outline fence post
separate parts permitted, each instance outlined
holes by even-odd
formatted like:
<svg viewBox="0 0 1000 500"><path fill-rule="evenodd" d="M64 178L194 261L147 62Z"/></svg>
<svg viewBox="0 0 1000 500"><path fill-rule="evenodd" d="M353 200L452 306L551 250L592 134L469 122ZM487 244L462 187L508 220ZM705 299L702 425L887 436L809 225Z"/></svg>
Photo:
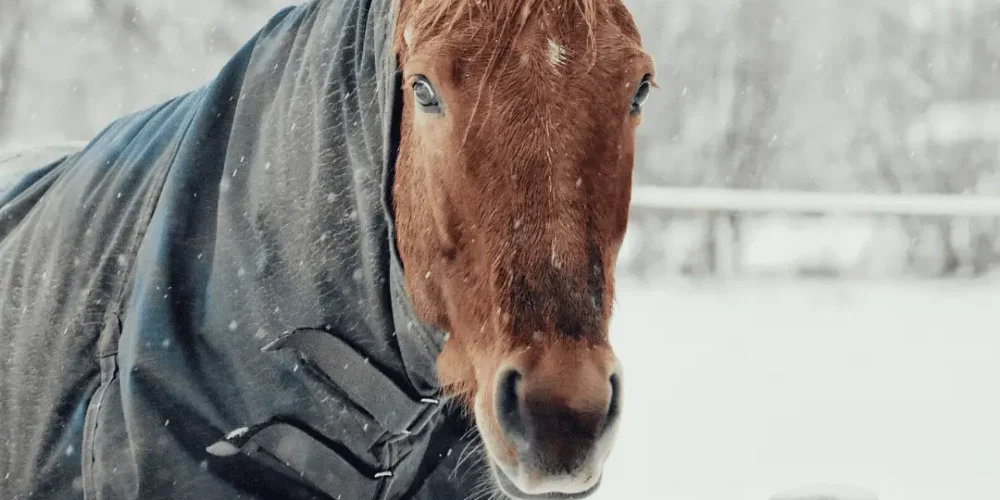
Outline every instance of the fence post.
<svg viewBox="0 0 1000 500"><path fill-rule="evenodd" d="M734 278L738 275L740 258L738 249L739 243L736 237L737 231L732 224L731 211L711 211L709 217L715 247L713 251L714 259L713 266L718 277L725 278Z"/></svg>

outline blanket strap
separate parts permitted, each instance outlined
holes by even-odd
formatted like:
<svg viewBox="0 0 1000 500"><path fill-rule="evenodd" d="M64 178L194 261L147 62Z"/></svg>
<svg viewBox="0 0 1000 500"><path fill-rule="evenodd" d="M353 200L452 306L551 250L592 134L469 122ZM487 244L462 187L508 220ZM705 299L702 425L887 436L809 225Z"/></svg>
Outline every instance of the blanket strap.
<svg viewBox="0 0 1000 500"><path fill-rule="evenodd" d="M324 329L304 328L290 331L263 347L262 351L271 351L289 348L295 349L304 360L314 366L328 383L334 385L392 435L409 435L437 410L438 400L409 394L394 382L391 376L381 370L347 343Z"/></svg>

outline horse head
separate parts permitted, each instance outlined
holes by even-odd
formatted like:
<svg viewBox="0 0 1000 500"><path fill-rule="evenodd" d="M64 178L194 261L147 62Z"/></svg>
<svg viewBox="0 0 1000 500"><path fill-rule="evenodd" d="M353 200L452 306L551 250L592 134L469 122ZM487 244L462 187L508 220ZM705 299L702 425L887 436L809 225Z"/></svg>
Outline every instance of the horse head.
<svg viewBox="0 0 1000 500"><path fill-rule="evenodd" d="M473 413L496 482L505 494L517 498L580 498L595 490L613 444L622 404L622 369L608 341L608 327L613 305L615 261L627 226L633 168L635 132L652 80L653 66L627 9L617 0L400 0L394 44L404 83L400 146L393 189L398 244L408 290L418 316L450 334L437 363L441 384Z"/></svg>

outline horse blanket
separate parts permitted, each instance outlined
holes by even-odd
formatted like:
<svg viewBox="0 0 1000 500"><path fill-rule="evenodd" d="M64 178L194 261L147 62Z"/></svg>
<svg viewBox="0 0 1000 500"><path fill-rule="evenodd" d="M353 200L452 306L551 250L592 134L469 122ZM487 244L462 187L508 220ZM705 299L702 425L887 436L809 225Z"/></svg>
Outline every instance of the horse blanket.
<svg viewBox="0 0 1000 500"><path fill-rule="evenodd" d="M398 137L400 76L391 46L394 19L393 0L316 0L279 12L205 87L114 122L83 148L38 168L0 191L0 493L2 500L51 499L119 500L198 499L461 499L477 478L457 466L470 422L441 404L434 366L445 335L419 322L410 307L395 246L390 194Z"/></svg>

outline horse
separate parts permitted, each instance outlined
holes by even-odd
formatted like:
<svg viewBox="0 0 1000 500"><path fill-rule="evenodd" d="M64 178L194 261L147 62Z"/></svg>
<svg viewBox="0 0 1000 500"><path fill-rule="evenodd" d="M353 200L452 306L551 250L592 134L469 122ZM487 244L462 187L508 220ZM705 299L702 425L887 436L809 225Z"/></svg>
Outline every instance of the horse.
<svg viewBox="0 0 1000 500"><path fill-rule="evenodd" d="M597 490L621 420L624 374L608 340L616 260L627 226L637 125L654 81L653 65L627 9L617 0L314 0L278 12L206 86L114 122L85 146L35 168L0 194L0 338L9 355L0 357L0 414L6 451L0 454L0 490L9 498L277 498L442 499L494 493L520 500L585 498ZM454 448L462 444L483 450L476 466ZM482 485L455 474L463 465L483 474ZM25 168L25 155L14 155L0 169Z"/></svg>
<svg viewBox="0 0 1000 500"><path fill-rule="evenodd" d="M612 305L615 262L627 224L634 153L634 132L653 73L652 61L641 49L640 37L626 8L618 2L597 0L465 2L403 2L395 43L405 83L413 92L405 94L395 195L401 256L409 269L406 282L419 316L453 334L438 360L442 383L471 408L498 481L504 493L519 498L555 493L577 495L591 491L600 479L601 466L610 449L621 401L621 369L607 341L607 327Z"/></svg>

